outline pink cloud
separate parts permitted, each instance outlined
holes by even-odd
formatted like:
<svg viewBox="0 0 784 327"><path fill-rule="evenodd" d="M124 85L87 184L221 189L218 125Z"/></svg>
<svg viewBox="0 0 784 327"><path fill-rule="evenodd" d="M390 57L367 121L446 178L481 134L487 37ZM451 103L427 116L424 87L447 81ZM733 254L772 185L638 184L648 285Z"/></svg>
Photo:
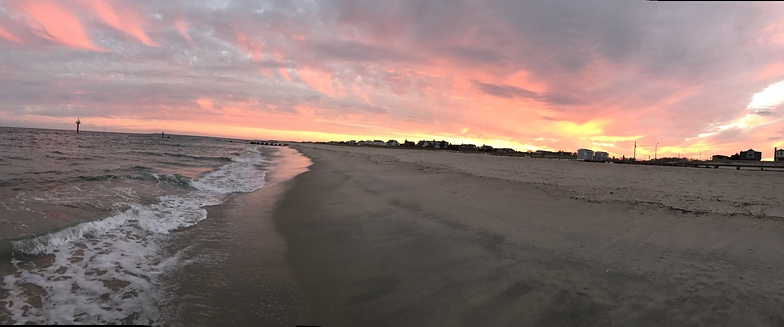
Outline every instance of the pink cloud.
<svg viewBox="0 0 784 327"><path fill-rule="evenodd" d="M185 20L178 19L175 21L175 25L177 30L188 42L191 46L196 47L197 47L195 43L188 32L188 27L187 22L183 21Z"/></svg>
<svg viewBox="0 0 784 327"><path fill-rule="evenodd" d="M336 97L336 92L332 82L332 74L329 72L314 68L304 67L297 68L297 74L302 81L310 87L322 94L332 98Z"/></svg>
<svg viewBox="0 0 784 327"><path fill-rule="evenodd" d="M0 27L0 38L16 43L22 43L22 40L18 37L5 30L1 25Z"/></svg>
<svg viewBox="0 0 784 327"><path fill-rule="evenodd" d="M85 30L80 18L66 6L60 6L61 2L42 0L25 0L12 2L12 5L21 9L29 17L26 21L33 31L36 36L71 47L94 51L104 51L106 50L95 45Z"/></svg>
<svg viewBox="0 0 784 327"><path fill-rule="evenodd" d="M255 41L246 34L235 29L234 33L236 41L239 47L249 55L252 56L255 61L260 61L264 49L263 45Z"/></svg>
<svg viewBox="0 0 784 327"><path fill-rule="evenodd" d="M149 38L141 28L142 19L136 11L116 5L122 2L116 1L109 2L101 0L92 0L88 3L103 22L131 36L149 46L159 46Z"/></svg>

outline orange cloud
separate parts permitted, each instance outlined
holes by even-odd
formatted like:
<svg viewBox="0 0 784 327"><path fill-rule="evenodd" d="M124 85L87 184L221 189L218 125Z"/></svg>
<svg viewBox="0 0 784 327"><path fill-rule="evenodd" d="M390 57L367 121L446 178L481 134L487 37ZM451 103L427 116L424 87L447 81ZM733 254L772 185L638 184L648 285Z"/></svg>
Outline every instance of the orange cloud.
<svg viewBox="0 0 784 327"><path fill-rule="evenodd" d="M17 43L22 43L22 40L18 37L8 32L1 27L0 28L0 38L5 39L12 42Z"/></svg>
<svg viewBox="0 0 784 327"><path fill-rule="evenodd" d="M221 109L215 107L215 101L214 99L204 98L200 98L196 100L196 102L201 108L205 109L209 112L216 113L222 113Z"/></svg>
<svg viewBox="0 0 784 327"><path fill-rule="evenodd" d="M775 22L765 27L759 34L757 41L764 44L784 44L784 23L780 22Z"/></svg>
<svg viewBox="0 0 784 327"><path fill-rule="evenodd" d="M282 54L278 51L273 51L272 54L273 58L281 65L278 69L278 72L281 78L288 82L292 81L287 68L283 66L284 58Z"/></svg>
<svg viewBox="0 0 784 327"><path fill-rule="evenodd" d="M119 2L113 2L98 0L94 0L89 3L103 22L135 38L149 46L159 46L149 38L140 27L141 23L141 19L137 13L131 10L125 9L118 10L110 6L109 3L115 4Z"/></svg>
<svg viewBox="0 0 784 327"><path fill-rule="evenodd" d="M369 105L374 105L376 104L372 102L369 97L368 91L367 90L372 87L364 84L364 83L360 86L357 82L361 83L362 82L360 78L358 78L356 82L352 84L351 89L353 94L358 98L364 101L364 103L368 104Z"/></svg>
<svg viewBox="0 0 784 327"><path fill-rule="evenodd" d="M245 34L239 31L235 31L235 37L237 42L247 53L253 57L255 61L260 61L262 53L263 46L256 43Z"/></svg>
<svg viewBox="0 0 784 327"><path fill-rule="evenodd" d="M286 68L281 67L278 71L279 71L280 76L285 80L289 82L291 82L292 81Z"/></svg>
<svg viewBox="0 0 784 327"><path fill-rule="evenodd" d="M756 81L760 81L772 79L776 79L780 80L780 79L784 78L784 62L779 62L767 66L757 71L753 78Z"/></svg>
<svg viewBox="0 0 784 327"><path fill-rule="evenodd" d="M272 70L271 70L267 67L260 67L256 70L260 73L259 74L265 77L272 77L273 75Z"/></svg>
<svg viewBox="0 0 784 327"><path fill-rule="evenodd" d="M20 8L33 20L28 22L36 35L42 38L56 42L71 47L95 51L107 51L95 45L84 29L81 22L77 16L63 6L58 5L56 1L34 0L16 1L14 4Z"/></svg>
<svg viewBox="0 0 784 327"><path fill-rule="evenodd" d="M306 67L297 68L297 74L303 82L315 90L331 98L335 98L335 90L332 84L332 76L330 73L319 70Z"/></svg>
<svg viewBox="0 0 784 327"><path fill-rule="evenodd" d="M175 23L176 28L178 31L193 47L197 47L195 43L189 34L187 30L187 23L182 20L176 20Z"/></svg>
<svg viewBox="0 0 784 327"><path fill-rule="evenodd" d="M528 72L521 70L519 70L507 76L505 80L505 84L506 84L520 88L539 93L543 93L548 91L547 87L544 83L540 83L533 80Z"/></svg>

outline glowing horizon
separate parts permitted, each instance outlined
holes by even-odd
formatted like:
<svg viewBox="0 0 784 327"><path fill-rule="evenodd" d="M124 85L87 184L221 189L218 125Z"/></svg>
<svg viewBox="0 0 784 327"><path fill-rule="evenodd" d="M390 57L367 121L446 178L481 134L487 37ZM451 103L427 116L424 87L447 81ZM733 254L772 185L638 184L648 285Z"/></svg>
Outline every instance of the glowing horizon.
<svg viewBox="0 0 784 327"><path fill-rule="evenodd" d="M0 125L68 129L81 116L83 130L180 133L239 138L323 141L359 139L434 139L530 150L574 151L583 147L629 157L636 141L639 156L703 158L715 154L729 155L752 147L771 159L773 147L784 148L784 58L784 5L776 3L624 3L602 1L582 4L569 2L421 2L328 0L317 3L302 1L184 1L0 0L0 63L4 88L0 92Z"/></svg>

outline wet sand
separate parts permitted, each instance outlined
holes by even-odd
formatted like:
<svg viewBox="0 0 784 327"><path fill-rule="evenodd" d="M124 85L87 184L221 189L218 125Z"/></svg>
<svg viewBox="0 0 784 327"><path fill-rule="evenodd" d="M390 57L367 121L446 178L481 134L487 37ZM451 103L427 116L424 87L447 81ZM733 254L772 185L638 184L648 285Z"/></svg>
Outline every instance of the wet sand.
<svg viewBox="0 0 784 327"><path fill-rule="evenodd" d="M784 224L781 220L780 184L784 174L758 171L736 171L670 167L645 167L549 160L497 157L478 154L301 144L296 147L315 162L310 171L295 178L272 216L287 245L286 263L310 307L299 323L324 326L569 325L784 325L784 277L779 273L784 266Z"/></svg>
<svg viewBox="0 0 784 327"><path fill-rule="evenodd" d="M310 163L306 158L299 156L283 156L273 152L267 155L274 156L279 163L268 171L264 187L252 193L235 195L222 204L207 208L208 218L198 224L173 234L167 250L190 262L168 277L170 300L166 309L167 315L164 325L171 326L294 326L300 324L307 310L307 304L300 293L286 262L286 243L277 232L271 217L274 206L287 189L293 176L305 170Z"/></svg>

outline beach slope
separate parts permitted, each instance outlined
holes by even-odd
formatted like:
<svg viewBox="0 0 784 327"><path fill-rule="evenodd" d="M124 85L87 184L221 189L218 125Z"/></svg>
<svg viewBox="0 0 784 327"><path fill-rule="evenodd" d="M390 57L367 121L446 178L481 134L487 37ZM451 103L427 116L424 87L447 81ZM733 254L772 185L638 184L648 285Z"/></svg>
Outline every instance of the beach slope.
<svg viewBox="0 0 784 327"><path fill-rule="evenodd" d="M736 213L731 186L714 185L709 189L693 188L723 177L731 181L768 180L781 175L761 172L710 171L691 168L643 167L498 157L447 152L361 148L320 145L297 145L297 149L314 161L311 171L297 177L274 211L275 224L287 243L287 261L309 304L309 315L299 323L328 326L575 325L768 325L784 323L784 277L778 273L784 266L784 228L778 217ZM723 191L726 210L703 203ZM598 188L589 180L582 184L573 181L584 174L604 178ZM690 190L686 198L704 199L693 203L677 196L679 186ZM650 186L629 183L637 177L653 178ZM775 206L764 199L755 203L762 209ZM656 190L667 182L671 193Z"/></svg>

